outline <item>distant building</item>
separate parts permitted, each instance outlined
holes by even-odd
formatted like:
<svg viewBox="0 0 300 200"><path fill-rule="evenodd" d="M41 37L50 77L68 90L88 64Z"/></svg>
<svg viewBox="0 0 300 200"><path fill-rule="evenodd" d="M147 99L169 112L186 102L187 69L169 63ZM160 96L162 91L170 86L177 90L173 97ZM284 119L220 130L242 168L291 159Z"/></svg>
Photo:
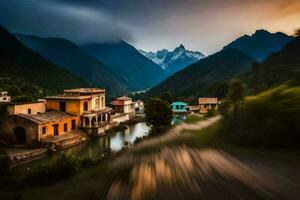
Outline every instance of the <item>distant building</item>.
<svg viewBox="0 0 300 200"><path fill-rule="evenodd" d="M7 106L7 110L9 115L26 114L32 114L45 113L46 109L46 103L44 102L30 102L26 103L11 103L8 105Z"/></svg>
<svg viewBox="0 0 300 200"><path fill-rule="evenodd" d="M171 106L172 108L173 113L176 114L182 114L187 113L188 109L187 111L187 104L183 102L173 102Z"/></svg>
<svg viewBox="0 0 300 200"><path fill-rule="evenodd" d="M4 91L0 90L0 102L7 103L5 102L10 102L11 101L11 97L9 96L7 91Z"/></svg>
<svg viewBox="0 0 300 200"><path fill-rule="evenodd" d="M111 116L111 108L105 106L105 90L96 88L79 88L77 89L72 89L64 90L64 93L60 95L46 97L47 103L46 109L51 110L55 110L64 112L75 115L77 116L76 123L78 126L85 129L93 129L93 133L98 132L96 133L102 134L110 128ZM91 133L90 130L87 132Z"/></svg>
<svg viewBox="0 0 300 200"><path fill-rule="evenodd" d="M117 98L112 101L111 104L114 110L114 112L118 113L122 113L129 114L131 116L133 116L135 113L135 104L130 97L124 96Z"/></svg>
<svg viewBox="0 0 300 200"><path fill-rule="evenodd" d="M77 135L71 134L76 128L76 116L62 112L56 111L51 111L43 113L35 114L20 114L12 115L4 119L4 120L1 126L1 131L8 142L8 143L20 145L41 143L54 145L56 149L64 146L69 145L80 142L81 137Z"/></svg>
<svg viewBox="0 0 300 200"><path fill-rule="evenodd" d="M188 106L187 110L191 113L195 113L199 112L199 106L198 105L196 106Z"/></svg>
<svg viewBox="0 0 300 200"><path fill-rule="evenodd" d="M137 113L143 113L144 111L144 102L142 100L138 100L134 102L134 106L136 114Z"/></svg>
<svg viewBox="0 0 300 200"><path fill-rule="evenodd" d="M218 107L219 102L220 103L217 98L199 98L199 112L202 113L206 113L209 111L207 110L215 109L215 111Z"/></svg>
<svg viewBox="0 0 300 200"><path fill-rule="evenodd" d="M130 97L124 96L114 99L110 104L113 109L113 115L111 116L113 121L119 123L125 122L129 120L133 117L135 116L135 104Z"/></svg>

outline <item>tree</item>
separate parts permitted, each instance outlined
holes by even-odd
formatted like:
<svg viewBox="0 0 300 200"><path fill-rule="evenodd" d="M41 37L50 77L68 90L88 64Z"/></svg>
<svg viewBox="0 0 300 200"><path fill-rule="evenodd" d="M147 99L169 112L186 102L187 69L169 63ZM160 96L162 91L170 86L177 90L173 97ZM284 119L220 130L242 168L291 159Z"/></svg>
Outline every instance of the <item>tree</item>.
<svg viewBox="0 0 300 200"><path fill-rule="evenodd" d="M31 97L26 95L22 95L22 96L15 97L13 100L13 102L32 102L35 100Z"/></svg>
<svg viewBox="0 0 300 200"><path fill-rule="evenodd" d="M171 124L172 118L172 111L168 103L158 98L153 98L149 100L149 102L145 105L145 109L146 119L147 123L152 125L157 128L158 127L168 126Z"/></svg>
<svg viewBox="0 0 300 200"><path fill-rule="evenodd" d="M173 100L173 96L171 92L167 91L163 91L165 92L162 92L159 98L164 101L169 102L167 103L172 104Z"/></svg>
<svg viewBox="0 0 300 200"><path fill-rule="evenodd" d="M230 83L229 91L228 93L228 97L227 97L230 102L232 102L233 106L233 113L236 118L238 114L241 106L241 104L245 96L245 87L241 80L239 79L233 79Z"/></svg>

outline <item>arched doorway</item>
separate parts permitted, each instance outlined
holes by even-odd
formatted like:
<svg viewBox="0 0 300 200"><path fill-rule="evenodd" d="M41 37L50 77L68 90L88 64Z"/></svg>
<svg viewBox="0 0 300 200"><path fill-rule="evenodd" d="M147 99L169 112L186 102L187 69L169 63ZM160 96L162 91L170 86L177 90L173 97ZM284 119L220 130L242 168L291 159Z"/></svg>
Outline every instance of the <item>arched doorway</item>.
<svg viewBox="0 0 300 200"><path fill-rule="evenodd" d="M16 144L26 144L26 132L24 128L22 127L16 127L12 130L14 131L15 141Z"/></svg>
<svg viewBox="0 0 300 200"><path fill-rule="evenodd" d="M102 122L105 122L106 120L106 115L104 113L102 116Z"/></svg>
<svg viewBox="0 0 300 200"><path fill-rule="evenodd" d="M89 127L89 118L85 118L84 123L84 127Z"/></svg>
<svg viewBox="0 0 300 200"><path fill-rule="evenodd" d="M93 117L91 122L92 124L92 126L96 127L97 126L97 122L96 117Z"/></svg>

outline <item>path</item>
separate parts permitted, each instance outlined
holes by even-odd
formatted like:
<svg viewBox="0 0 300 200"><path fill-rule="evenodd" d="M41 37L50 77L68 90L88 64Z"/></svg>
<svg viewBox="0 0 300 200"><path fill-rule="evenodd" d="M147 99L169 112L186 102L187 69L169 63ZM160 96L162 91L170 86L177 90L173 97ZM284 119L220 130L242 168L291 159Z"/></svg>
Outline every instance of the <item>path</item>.
<svg viewBox="0 0 300 200"><path fill-rule="evenodd" d="M252 199L298 199L300 178L298 175L290 176L289 170L296 170L300 165L299 161L295 167L281 161L276 161L266 158L262 158L250 155L250 157L240 159L221 150L209 148L196 149L185 146L169 147L162 147L163 144L179 137L184 137L188 135L184 133L184 130L198 130L209 126L221 119L221 116L215 116L204 121L200 121L194 124L181 123L170 130L162 136L143 141L134 147L132 152L148 148L160 146L160 151L149 154L133 154L129 152L118 158L111 163L111 171L118 171L126 166L131 168L129 175L129 180L119 179L115 180L111 185L106 198L110 200L119 199L131 199L135 200L150 199ZM278 163L281 163L281 168L277 169Z"/></svg>

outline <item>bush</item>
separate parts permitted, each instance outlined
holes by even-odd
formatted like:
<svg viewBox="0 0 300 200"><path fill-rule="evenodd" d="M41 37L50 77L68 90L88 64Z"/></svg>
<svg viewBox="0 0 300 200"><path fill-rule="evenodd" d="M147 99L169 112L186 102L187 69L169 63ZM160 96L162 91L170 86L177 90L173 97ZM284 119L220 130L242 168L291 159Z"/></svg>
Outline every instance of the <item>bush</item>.
<svg viewBox="0 0 300 200"><path fill-rule="evenodd" d="M61 152L49 163L44 165L40 167L34 171L29 173L27 177L27 181L34 183L41 184L49 184L54 183L63 179L70 177L76 173L79 169L80 165L79 159L75 158L74 156L70 154L65 152Z"/></svg>
<svg viewBox="0 0 300 200"><path fill-rule="evenodd" d="M16 102L33 102L34 100L32 97L24 95L16 97L11 101Z"/></svg>
<svg viewBox="0 0 300 200"><path fill-rule="evenodd" d="M168 126L171 124L172 118L172 111L168 103L158 98L153 98L149 100L145 107L146 121L149 125L150 124L155 127L159 127Z"/></svg>
<svg viewBox="0 0 300 200"><path fill-rule="evenodd" d="M5 154L0 154L0 175L6 175L10 172L10 168L11 164L9 156Z"/></svg>
<svg viewBox="0 0 300 200"><path fill-rule="evenodd" d="M211 117L216 115L216 113L215 109L209 109L207 113L204 115L207 117Z"/></svg>
<svg viewBox="0 0 300 200"><path fill-rule="evenodd" d="M231 130L227 131L231 135L230 137L233 141L243 145L265 147L300 147L300 125L299 121L300 117L300 86L292 87L285 85L281 85L281 86L268 90L255 96L249 97L245 99L244 104L242 102L239 117L235 117L227 118L225 122L227 126Z"/></svg>

